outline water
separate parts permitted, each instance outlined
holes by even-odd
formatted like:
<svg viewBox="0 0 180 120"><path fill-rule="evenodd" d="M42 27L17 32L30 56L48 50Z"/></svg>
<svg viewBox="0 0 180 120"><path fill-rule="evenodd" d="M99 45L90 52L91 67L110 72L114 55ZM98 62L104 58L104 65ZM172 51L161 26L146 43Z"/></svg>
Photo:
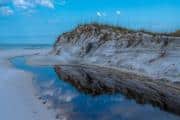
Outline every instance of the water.
<svg viewBox="0 0 180 120"><path fill-rule="evenodd" d="M97 96L92 96L79 91L71 84L60 79L59 79L54 70L53 67L49 66L32 66L28 65L25 63L25 59L22 57L18 57L13 59L12 58L12 63L16 68L31 72L35 75L34 82L35 85L37 90L41 96L41 98L40 99L44 101L50 109L55 109L58 113L56 117L61 119L74 120L180 120L180 116L177 116L173 114L166 112L147 104L146 105L142 105L138 104L133 100L128 99L122 95L120 94L114 94L112 95L104 94Z"/></svg>
<svg viewBox="0 0 180 120"><path fill-rule="evenodd" d="M0 44L0 49L11 49L20 48L27 49L31 49L34 48L32 49L44 48L48 48L52 46L51 44Z"/></svg>

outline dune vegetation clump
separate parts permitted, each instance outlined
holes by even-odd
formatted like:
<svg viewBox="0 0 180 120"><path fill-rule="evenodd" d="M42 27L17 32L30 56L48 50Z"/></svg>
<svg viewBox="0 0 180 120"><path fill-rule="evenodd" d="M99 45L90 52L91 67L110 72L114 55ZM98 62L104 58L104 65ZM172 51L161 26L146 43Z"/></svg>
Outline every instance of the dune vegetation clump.
<svg viewBox="0 0 180 120"><path fill-rule="evenodd" d="M178 30L173 33L171 33L173 36L180 37L180 30Z"/></svg>

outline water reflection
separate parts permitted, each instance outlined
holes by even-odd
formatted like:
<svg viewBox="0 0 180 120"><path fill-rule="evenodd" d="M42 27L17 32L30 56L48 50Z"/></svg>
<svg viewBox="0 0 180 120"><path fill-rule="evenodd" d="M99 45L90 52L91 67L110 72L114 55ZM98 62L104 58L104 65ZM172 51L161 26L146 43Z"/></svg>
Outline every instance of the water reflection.
<svg viewBox="0 0 180 120"><path fill-rule="evenodd" d="M97 66L77 65L66 65L62 66L55 66L55 70L61 79L66 81L70 83L74 86L81 92L91 95L96 96L96 95L107 94L122 93L128 97L128 98L132 98L134 99L139 103L143 104L147 103L151 103L153 106L157 106L165 110L170 111L174 113L180 114L180 101L176 101L179 99L180 92L178 88L173 84L175 83L168 82L163 79L158 79L158 80L146 76L138 75L134 73L130 73L125 71L116 71L118 70L102 67Z"/></svg>
<svg viewBox="0 0 180 120"><path fill-rule="evenodd" d="M57 113L56 118L64 120L179 120L180 117L170 113L163 111L162 112L159 108L155 108L150 105L142 105L138 104L133 100L128 99L122 95L117 93L115 94L102 94L97 91L100 91L104 85L99 85L90 80L89 82L83 81L85 77L89 78L83 74L82 79L72 79L75 81L73 83L71 78L70 80L67 76L73 75L73 78L76 78L75 74L79 74L79 70L78 72L77 69L69 69L69 67L61 67L60 71L58 70L61 74L58 74L63 78L67 77L69 79L60 80L56 73L52 67L36 67L27 65L22 57L18 58L12 59L12 62L17 68L32 72L36 75L35 84L39 92L37 97L50 109L55 109ZM83 86L86 86L89 85L94 89L93 91L90 87L86 90ZM109 80L107 78L107 85L114 86L112 82L108 83ZM111 89L107 89L107 93L116 92ZM96 87L99 90L95 90ZM78 80L83 80L79 82Z"/></svg>

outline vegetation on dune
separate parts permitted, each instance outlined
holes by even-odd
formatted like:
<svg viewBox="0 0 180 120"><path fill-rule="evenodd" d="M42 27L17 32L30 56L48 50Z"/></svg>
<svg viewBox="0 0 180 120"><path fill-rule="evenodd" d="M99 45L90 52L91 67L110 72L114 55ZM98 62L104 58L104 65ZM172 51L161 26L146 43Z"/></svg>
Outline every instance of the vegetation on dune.
<svg viewBox="0 0 180 120"><path fill-rule="evenodd" d="M178 31L171 33L172 36L180 37L180 30L176 30Z"/></svg>
<svg viewBox="0 0 180 120"><path fill-rule="evenodd" d="M113 25L107 24L103 24L94 22L92 23L86 24L82 24L78 25L77 29L78 28L82 26L94 26L99 29L107 29L105 28L110 29L115 32L130 32L128 33L133 32L137 32L134 30L123 27Z"/></svg>
<svg viewBox="0 0 180 120"><path fill-rule="evenodd" d="M61 36L64 36L65 39L69 41L69 40L73 40L75 42L77 41L81 34L86 33L86 36L91 36L92 34L92 30L98 37L100 34L100 38L102 41L106 41L111 39L112 32L113 33L119 34L118 33L122 34L127 35L123 37L128 37L129 40L129 42L128 46L132 44L130 43L133 42L136 36L134 35L133 34L133 33L143 33L151 35L154 37L156 37L155 39L159 44L160 42L161 36L165 36L180 37L180 30L175 31L177 32L168 33L162 32L163 33L157 32L153 32L142 29L138 30L132 29L127 28L114 25L106 24L97 23L93 22L95 23L81 24L80 24L74 28L74 30L67 32L64 33L60 35L57 39L56 43L60 41ZM132 35L133 36L129 36L128 35L128 33L132 34ZM167 43L163 43L166 45L169 43L165 41ZM104 31L106 32L101 32ZM74 39L75 38L77 39Z"/></svg>
<svg viewBox="0 0 180 120"><path fill-rule="evenodd" d="M101 29L106 28L110 29L115 32L128 33L142 32L145 33L156 36L157 35L162 35L171 36L180 37L180 30L178 30L175 32L170 33L162 32L154 32L143 29L138 30L126 28L127 27L123 27L109 24L104 24L93 22L95 23L83 24L78 25L77 29L78 28L82 26L84 27L85 26L95 26L97 28Z"/></svg>

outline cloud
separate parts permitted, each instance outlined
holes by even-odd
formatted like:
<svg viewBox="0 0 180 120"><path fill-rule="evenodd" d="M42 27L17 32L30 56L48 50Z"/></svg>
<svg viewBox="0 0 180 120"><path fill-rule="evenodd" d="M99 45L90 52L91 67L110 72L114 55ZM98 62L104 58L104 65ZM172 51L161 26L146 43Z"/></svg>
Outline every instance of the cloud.
<svg viewBox="0 0 180 120"><path fill-rule="evenodd" d="M24 9L31 8L35 6L31 1L27 0L13 0L13 3L15 7Z"/></svg>
<svg viewBox="0 0 180 120"><path fill-rule="evenodd" d="M96 12L96 15L100 17L106 16L108 15L104 12L98 12L100 11Z"/></svg>
<svg viewBox="0 0 180 120"><path fill-rule="evenodd" d="M29 14L34 13L35 10L36 12L36 8L40 6L43 7L49 8L50 9L54 9L56 5L57 7L58 5L62 6L65 5L67 1L68 0L0 0L0 14L3 15L12 15L14 13L19 11L23 11L25 13Z"/></svg>
<svg viewBox="0 0 180 120"><path fill-rule="evenodd" d="M116 13L117 15L121 15L121 11L119 10L117 10Z"/></svg>
<svg viewBox="0 0 180 120"><path fill-rule="evenodd" d="M97 16L101 17L102 16L100 12L95 13L97 14Z"/></svg>
<svg viewBox="0 0 180 120"><path fill-rule="evenodd" d="M4 15L5 16L9 16L13 14L14 12L10 7L4 6L2 7L0 7L0 14Z"/></svg>
<svg viewBox="0 0 180 120"><path fill-rule="evenodd" d="M52 0L36 0L36 4L50 8L54 8L54 4Z"/></svg>
<svg viewBox="0 0 180 120"><path fill-rule="evenodd" d="M49 8L54 8L54 0L12 0L13 3L15 7L25 9L34 8L38 6L41 6Z"/></svg>

